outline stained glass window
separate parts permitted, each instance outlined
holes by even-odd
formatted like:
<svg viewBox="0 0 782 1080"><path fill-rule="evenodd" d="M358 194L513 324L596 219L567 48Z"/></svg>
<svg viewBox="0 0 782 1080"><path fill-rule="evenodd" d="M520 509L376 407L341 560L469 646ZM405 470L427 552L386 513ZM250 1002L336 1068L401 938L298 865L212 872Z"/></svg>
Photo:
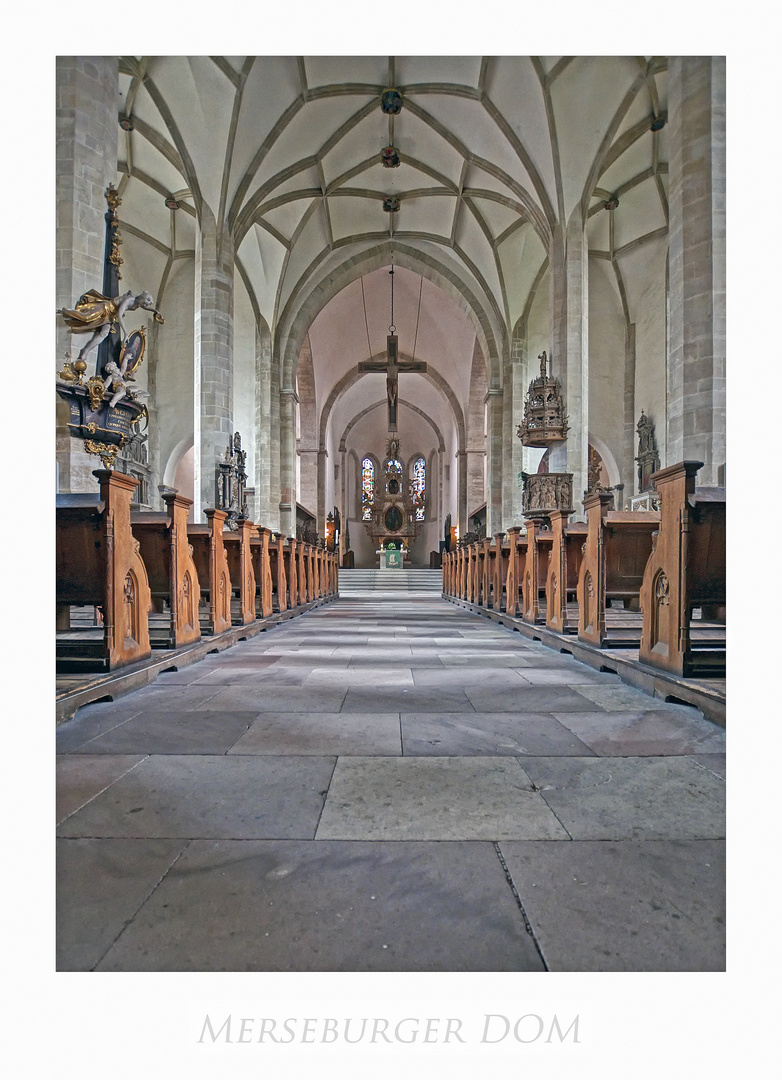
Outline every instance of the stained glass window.
<svg viewBox="0 0 782 1080"><path fill-rule="evenodd" d="M424 520L425 512L426 472L426 465L424 457L418 457L413 464L411 485L413 501L415 509L415 518L418 522Z"/></svg>
<svg viewBox="0 0 782 1080"><path fill-rule="evenodd" d="M372 505L374 500L375 472L374 464L371 458L365 457L362 462L362 520L372 520Z"/></svg>

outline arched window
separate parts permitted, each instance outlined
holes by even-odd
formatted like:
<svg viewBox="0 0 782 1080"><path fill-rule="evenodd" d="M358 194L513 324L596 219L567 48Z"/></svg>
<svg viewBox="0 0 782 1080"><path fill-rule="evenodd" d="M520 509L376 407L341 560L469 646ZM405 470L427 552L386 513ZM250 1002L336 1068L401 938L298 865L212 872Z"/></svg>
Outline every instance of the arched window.
<svg viewBox="0 0 782 1080"><path fill-rule="evenodd" d="M415 509L415 520L420 521L424 520L425 514L426 478L426 463L424 457L417 457L413 463L412 470L411 492Z"/></svg>
<svg viewBox="0 0 782 1080"><path fill-rule="evenodd" d="M374 500L375 488L375 468L374 463L371 458L365 457L362 462L362 520L372 520L372 508Z"/></svg>

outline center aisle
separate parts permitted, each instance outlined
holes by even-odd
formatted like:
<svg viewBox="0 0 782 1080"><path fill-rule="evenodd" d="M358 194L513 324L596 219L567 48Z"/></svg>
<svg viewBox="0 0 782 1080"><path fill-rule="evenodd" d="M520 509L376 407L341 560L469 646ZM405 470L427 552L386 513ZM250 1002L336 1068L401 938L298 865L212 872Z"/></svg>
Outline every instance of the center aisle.
<svg viewBox="0 0 782 1080"><path fill-rule="evenodd" d="M724 969L724 732L690 708L664 703L439 597L341 598L113 702L90 705L58 728L58 970L478 971L719 970Z"/></svg>

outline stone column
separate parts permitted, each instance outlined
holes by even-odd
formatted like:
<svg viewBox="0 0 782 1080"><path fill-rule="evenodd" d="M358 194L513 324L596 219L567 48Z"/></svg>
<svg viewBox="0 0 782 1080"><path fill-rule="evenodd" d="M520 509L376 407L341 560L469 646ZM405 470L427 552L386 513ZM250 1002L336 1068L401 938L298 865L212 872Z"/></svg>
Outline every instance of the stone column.
<svg viewBox="0 0 782 1080"><path fill-rule="evenodd" d="M233 372L233 298L234 256L232 239L226 226L215 221L208 207L204 204L201 228L196 239L194 365L195 388L194 429L194 513L196 521L201 521L204 509L215 505L215 475L217 463L224 456L233 428L232 394Z"/></svg>
<svg viewBox="0 0 782 1080"><path fill-rule="evenodd" d="M459 536L464 537L468 531L467 482L467 451L460 450L456 452L457 466L457 495L458 499L457 514Z"/></svg>
<svg viewBox="0 0 782 1080"><path fill-rule="evenodd" d="M581 509L582 493L587 490L588 473L588 251L581 214L578 209L573 213L565 233L560 226L554 229L550 250L551 302L551 372L560 379L567 414L569 418L569 430L566 442L551 445L550 471L573 473L574 517L584 518Z"/></svg>
<svg viewBox="0 0 782 1080"><path fill-rule="evenodd" d="M637 471L635 467L636 435L637 418L635 414L636 335L636 323L631 323L627 328L625 336L624 421L624 429L620 478L629 495L635 492L637 484ZM623 509L620 504L616 509ZM578 499L582 498L579 492ZM574 488L574 499L576 494Z"/></svg>
<svg viewBox="0 0 782 1080"><path fill-rule="evenodd" d="M272 512L271 495L271 346L270 337L267 330L256 327L255 340L255 365L256 377L255 400L255 465L257 520L268 528L271 521L276 521L277 511Z"/></svg>
<svg viewBox="0 0 782 1080"><path fill-rule="evenodd" d="M327 475L328 453L324 447L316 451L317 456L314 462L315 468L315 489L317 505L314 509L317 517L317 530L319 535L325 538L325 531L326 517L328 512L326 503L327 495Z"/></svg>
<svg viewBox="0 0 782 1080"><path fill-rule="evenodd" d="M672 57L669 62L669 202L670 206L669 243L670 302L669 327L667 466L689 458L704 461L698 482L705 486L721 483L725 454L725 57Z"/></svg>
<svg viewBox="0 0 782 1080"><path fill-rule="evenodd" d="M500 530L502 523L503 485L503 390L499 388L490 388L485 396L488 409L487 424L487 472L486 495L487 516L486 523L487 536L491 536Z"/></svg>
<svg viewBox="0 0 782 1080"><path fill-rule="evenodd" d="M104 194L109 184L117 181L118 133L117 94L118 90L118 57L56 57L56 302L52 308L72 307L83 293L91 289L102 291L105 247L105 215L108 208ZM96 491L93 471L101 466L99 459L83 450L81 441L71 438L67 428L68 410L66 403L57 397L57 437L58 491ZM55 370L61 370L66 353L78 342L74 355L86 339L84 335L71 335L59 315L56 319L56 355L50 364L53 394Z"/></svg>
<svg viewBox="0 0 782 1080"><path fill-rule="evenodd" d="M339 445L340 461L340 500L339 505L341 520L340 543L337 555L341 566L343 553L348 550L345 540L345 531L349 529L349 522L351 515L351 509L348 503L349 494L348 489L347 453L344 442Z"/></svg>
<svg viewBox="0 0 782 1080"><path fill-rule="evenodd" d="M295 430L295 415L296 393L291 387L280 391L279 447L280 451L280 498L279 505L280 523L279 527L283 534L295 537L296 523L295 505L296 501L295 476L296 443Z"/></svg>
<svg viewBox="0 0 782 1080"><path fill-rule="evenodd" d="M516 433L524 414L524 402L528 385L527 370L527 328L525 324L511 342L511 353L505 385L505 464L503 517L505 529L522 520L522 487L518 476L524 469L524 448Z"/></svg>

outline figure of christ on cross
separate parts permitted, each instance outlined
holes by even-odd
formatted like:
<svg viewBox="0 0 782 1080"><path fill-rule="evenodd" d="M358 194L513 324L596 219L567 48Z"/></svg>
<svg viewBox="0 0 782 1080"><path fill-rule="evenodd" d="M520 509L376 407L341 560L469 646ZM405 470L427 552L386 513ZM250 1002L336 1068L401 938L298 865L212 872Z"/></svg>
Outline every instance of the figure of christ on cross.
<svg viewBox="0 0 782 1080"><path fill-rule="evenodd" d="M398 432L398 377L401 372L426 372L428 364L417 361L398 361L398 339L394 333L387 336L387 359L385 363L377 361L370 361L360 362L358 366L359 372L385 372L387 377L388 432Z"/></svg>

